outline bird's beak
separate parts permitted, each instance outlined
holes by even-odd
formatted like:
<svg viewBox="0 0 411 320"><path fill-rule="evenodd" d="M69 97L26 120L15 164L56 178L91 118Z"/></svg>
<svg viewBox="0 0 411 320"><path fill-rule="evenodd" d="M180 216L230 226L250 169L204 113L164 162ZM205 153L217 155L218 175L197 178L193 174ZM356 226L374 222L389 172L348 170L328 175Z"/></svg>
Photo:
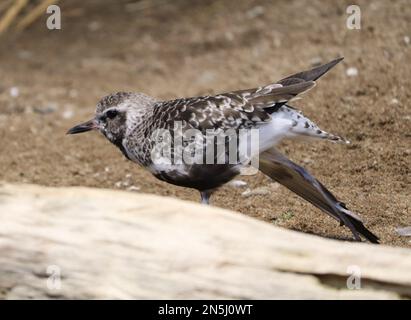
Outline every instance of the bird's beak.
<svg viewBox="0 0 411 320"><path fill-rule="evenodd" d="M92 130L98 129L98 124L96 120L94 119L93 119L86 122L80 124L73 127L67 131L67 134L76 134L86 132Z"/></svg>

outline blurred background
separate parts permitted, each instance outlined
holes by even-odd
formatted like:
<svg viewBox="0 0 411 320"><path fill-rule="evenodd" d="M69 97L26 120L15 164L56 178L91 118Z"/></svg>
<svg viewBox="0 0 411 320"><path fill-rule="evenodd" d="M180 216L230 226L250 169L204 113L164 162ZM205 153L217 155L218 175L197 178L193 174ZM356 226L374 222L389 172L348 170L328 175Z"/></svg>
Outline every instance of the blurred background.
<svg viewBox="0 0 411 320"><path fill-rule="evenodd" d="M198 192L165 184L125 159L118 151L97 133L75 136L64 135L68 128L92 116L97 102L103 96L116 91L138 91L163 99L214 93L259 86L341 56L345 56L345 61L319 81L318 86L294 104L325 130L347 137L352 143L348 146L325 143L306 143L285 142L279 148L291 158L304 166L365 220L368 227L381 237L383 243L411 247L410 239L397 234L396 228L411 225L410 198L411 113L410 109L411 87L411 8L409 0L387 0L355 1L361 9L361 30L347 29L347 8L353 1L290 0L173 0L74 0L57 2L61 10L61 30L49 30L46 26L47 15L44 9L40 15L32 14L42 1L13 1L1 0L0 15L9 20L0 22L4 30L0 36L0 181L58 186L85 186L128 190L133 192L150 193L198 201ZM333 238L349 239L351 234L342 230L337 223L288 191L260 175L239 178L248 184L240 188L225 187L215 195L211 204L239 211L279 226ZM20 10L9 12L17 2Z"/></svg>

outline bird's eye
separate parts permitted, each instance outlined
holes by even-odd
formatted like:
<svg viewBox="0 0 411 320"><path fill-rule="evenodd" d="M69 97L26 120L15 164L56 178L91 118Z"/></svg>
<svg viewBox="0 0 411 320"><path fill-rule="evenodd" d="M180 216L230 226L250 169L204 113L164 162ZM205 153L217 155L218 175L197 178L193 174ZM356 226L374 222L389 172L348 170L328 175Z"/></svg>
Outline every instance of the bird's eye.
<svg viewBox="0 0 411 320"><path fill-rule="evenodd" d="M114 110L108 110L106 113L107 118L111 119L115 118L118 114L118 111L113 109Z"/></svg>

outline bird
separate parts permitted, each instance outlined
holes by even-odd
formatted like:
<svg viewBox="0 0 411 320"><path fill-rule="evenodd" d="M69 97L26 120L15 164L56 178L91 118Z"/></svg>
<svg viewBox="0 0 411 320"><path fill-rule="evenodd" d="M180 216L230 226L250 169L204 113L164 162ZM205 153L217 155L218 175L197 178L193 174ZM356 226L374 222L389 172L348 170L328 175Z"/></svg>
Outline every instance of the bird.
<svg viewBox="0 0 411 320"><path fill-rule="evenodd" d="M294 107L290 103L315 86L318 79L344 59L341 57L330 62L292 75L273 83L255 88L217 94L169 100L160 100L142 93L120 92L110 94L102 98L97 104L94 118L70 128L66 134L76 134L94 130L100 131L111 143L118 147L126 158L148 170L156 178L174 185L195 189L200 192L201 203L208 204L213 192L236 177L246 168L252 166L273 180L279 183L309 202L350 230L355 241L363 241L361 237L372 243L379 243L379 238L366 228L361 218L340 201L319 181L305 169L289 159L276 148L279 142L286 138L324 140L341 143L350 143L345 138L324 131Z"/></svg>

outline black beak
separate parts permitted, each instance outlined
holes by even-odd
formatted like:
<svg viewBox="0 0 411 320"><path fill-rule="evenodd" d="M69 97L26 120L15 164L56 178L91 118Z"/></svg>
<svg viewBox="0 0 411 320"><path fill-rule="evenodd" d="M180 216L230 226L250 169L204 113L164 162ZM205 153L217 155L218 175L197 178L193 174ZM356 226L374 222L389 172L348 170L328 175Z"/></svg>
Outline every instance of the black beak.
<svg viewBox="0 0 411 320"><path fill-rule="evenodd" d="M92 130L99 128L98 127L96 120L93 119L86 122L80 124L73 127L67 131L67 134L76 134L86 132Z"/></svg>

